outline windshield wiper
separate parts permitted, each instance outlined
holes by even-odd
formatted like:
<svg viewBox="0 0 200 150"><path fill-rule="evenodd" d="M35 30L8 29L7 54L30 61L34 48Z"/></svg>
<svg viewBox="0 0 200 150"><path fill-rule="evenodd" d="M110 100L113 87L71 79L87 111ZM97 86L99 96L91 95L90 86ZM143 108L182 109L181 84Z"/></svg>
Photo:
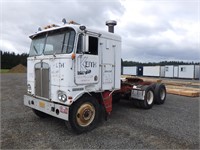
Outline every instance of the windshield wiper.
<svg viewBox="0 0 200 150"><path fill-rule="evenodd" d="M37 53L35 54L38 54L38 50L36 49L35 45L33 47L35 52Z"/></svg>

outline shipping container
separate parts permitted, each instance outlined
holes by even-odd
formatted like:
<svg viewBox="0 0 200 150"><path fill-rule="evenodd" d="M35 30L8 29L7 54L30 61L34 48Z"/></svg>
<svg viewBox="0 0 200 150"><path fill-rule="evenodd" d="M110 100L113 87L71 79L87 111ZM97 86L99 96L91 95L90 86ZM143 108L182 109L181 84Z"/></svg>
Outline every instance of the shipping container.
<svg viewBox="0 0 200 150"><path fill-rule="evenodd" d="M137 75L137 67L135 66L131 66L129 67L123 67L123 74L126 75Z"/></svg>
<svg viewBox="0 0 200 150"><path fill-rule="evenodd" d="M143 69L143 76L149 76L156 77L160 77L160 66L144 66Z"/></svg>
<svg viewBox="0 0 200 150"><path fill-rule="evenodd" d="M174 66L172 65L166 65L165 68L165 77L172 78L174 77Z"/></svg>

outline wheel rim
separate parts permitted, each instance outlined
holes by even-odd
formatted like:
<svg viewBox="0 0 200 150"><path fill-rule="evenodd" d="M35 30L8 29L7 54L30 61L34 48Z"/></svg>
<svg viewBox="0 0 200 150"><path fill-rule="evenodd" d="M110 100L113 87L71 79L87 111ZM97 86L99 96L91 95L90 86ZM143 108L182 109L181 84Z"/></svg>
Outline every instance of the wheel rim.
<svg viewBox="0 0 200 150"><path fill-rule="evenodd" d="M162 100L164 100L166 95L166 91L163 89L161 89L160 94L161 101Z"/></svg>
<svg viewBox="0 0 200 150"><path fill-rule="evenodd" d="M154 95L152 91L148 91L147 94L147 103L150 105L153 103Z"/></svg>
<svg viewBox="0 0 200 150"><path fill-rule="evenodd" d="M90 103L84 103L84 104L80 106L78 110L76 115L76 119L78 124L79 125L83 127L90 125L94 119L95 115L95 110L94 106Z"/></svg>

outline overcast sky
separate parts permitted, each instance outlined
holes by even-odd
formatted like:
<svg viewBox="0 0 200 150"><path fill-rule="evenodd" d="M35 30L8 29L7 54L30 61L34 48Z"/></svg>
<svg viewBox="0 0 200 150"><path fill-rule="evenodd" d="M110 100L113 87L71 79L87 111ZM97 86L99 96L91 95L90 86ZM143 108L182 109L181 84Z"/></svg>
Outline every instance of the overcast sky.
<svg viewBox="0 0 200 150"><path fill-rule="evenodd" d="M48 24L62 24L61 19L66 17L66 20L72 20L91 27L107 31L107 27L105 25L105 21L110 19L118 21L114 32L122 36L122 59L127 60L145 62L149 61L154 62L169 60L190 61L200 62L200 0L47 0L1 0L1 18L0 49L4 51L13 51L17 53L28 53L31 40L27 37L36 31L40 26L42 27Z"/></svg>

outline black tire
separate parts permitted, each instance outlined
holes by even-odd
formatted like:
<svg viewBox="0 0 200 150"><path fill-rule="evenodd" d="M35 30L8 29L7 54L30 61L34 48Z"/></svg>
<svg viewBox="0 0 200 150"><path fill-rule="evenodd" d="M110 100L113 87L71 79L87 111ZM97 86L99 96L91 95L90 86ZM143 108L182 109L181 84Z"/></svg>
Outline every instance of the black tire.
<svg viewBox="0 0 200 150"><path fill-rule="evenodd" d="M155 92L155 103L161 105L159 104L164 104L164 103L166 99L166 89L164 84L160 83L158 83L157 85L156 83Z"/></svg>
<svg viewBox="0 0 200 150"><path fill-rule="evenodd" d="M157 84L156 83L152 83L150 86L155 90Z"/></svg>
<svg viewBox="0 0 200 150"><path fill-rule="evenodd" d="M41 118L45 118L49 117L49 115L40 111L36 110L37 109L32 109L35 114L39 117Z"/></svg>
<svg viewBox="0 0 200 150"><path fill-rule="evenodd" d="M133 105L138 108L141 108L140 104L140 100L134 99L133 101Z"/></svg>
<svg viewBox="0 0 200 150"><path fill-rule="evenodd" d="M69 132L73 132L72 126L71 125L69 121L65 121L65 126L66 124L67 129Z"/></svg>
<svg viewBox="0 0 200 150"><path fill-rule="evenodd" d="M78 134L85 132L90 131L96 127L99 121L99 118L100 106L98 102L94 97L90 96L83 96L72 105L70 110L69 117L69 122L73 131Z"/></svg>
<svg viewBox="0 0 200 150"><path fill-rule="evenodd" d="M143 90L145 90L145 95L144 100L139 101L140 105L143 109L148 109L152 108L152 107L154 103L155 96L153 88L150 86L145 86L144 85Z"/></svg>

